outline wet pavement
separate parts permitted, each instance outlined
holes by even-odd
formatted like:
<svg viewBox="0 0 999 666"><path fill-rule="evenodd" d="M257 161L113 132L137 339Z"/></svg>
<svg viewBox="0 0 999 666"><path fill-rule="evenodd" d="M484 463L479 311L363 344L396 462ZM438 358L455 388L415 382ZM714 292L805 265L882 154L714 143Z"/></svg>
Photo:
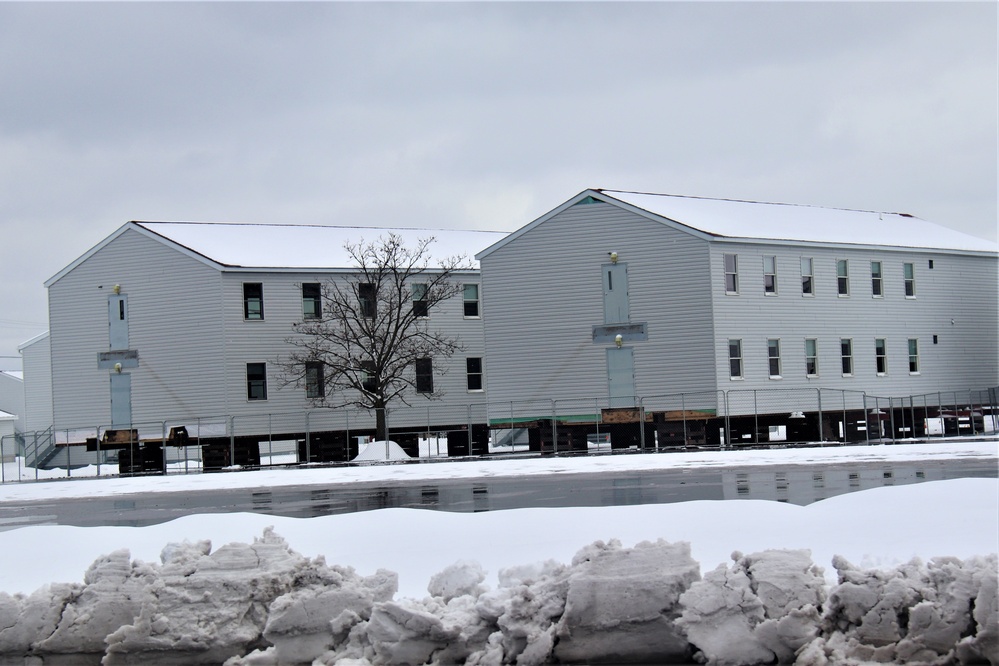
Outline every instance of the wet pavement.
<svg viewBox="0 0 999 666"><path fill-rule="evenodd" d="M708 470L662 470L635 472L498 477L425 481L339 484L325 488L315 485L152 493L0 504L0 530L43 524L86 526L142 526L164 522L189 514L247 512L294 517L310 517L396 507L405 507L460 512L474 512L533 507L617 506L703 500L762 499L804 505L837 495L875 487L968 477L997 478L999 470L992 459L896 463L734 467Z"/></svg>

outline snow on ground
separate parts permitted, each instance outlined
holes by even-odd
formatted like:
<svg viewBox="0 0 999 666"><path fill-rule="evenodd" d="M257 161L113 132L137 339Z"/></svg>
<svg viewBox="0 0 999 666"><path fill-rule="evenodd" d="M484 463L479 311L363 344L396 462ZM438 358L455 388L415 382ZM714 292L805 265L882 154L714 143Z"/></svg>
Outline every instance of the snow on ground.
<svg viewBox="0 0 999 666"><path fill-rule="evenodd" d="M165 544L210 539L214 557L233 558L242 550L219 548L232 542L251 544L270 526L296 553L357 570L333 574L316 564L291 563L282 546L265 537L243 561L268 561L259 552L272 552L274 572L305 567L320 579L335 577L343 595L369 600L357 607L329 598L329 583L288 590L269 606L267 641L279 646L234 664L286 664L294 652L322 664L362 657L374 663L421 663L421 650L455 650L459 644L480 663L540 663L553 657L612 658L617 644L645 645L640 637L664 619L629 621L623 629L586 602L588 594L607 599L606 609L627 601L627 585L660 584L674 596L653 601L674 608L670 621L684 628L659 655L690 649L682 632L711 663L739 664L801 648L798 664L859 663L864 659L928 663L963 639L966 656L980 649L999 650L995 595L996 561L973 558L999 552L999 480L961 479L868 490L830 498L805 507L761 500L703 501L622 507L525 509L472 514L398 508L304 519L248 514L201 514L143 528L39 526L0 532L0 592L29 593L50 582L83 583L88 566L101 556L126 547L133 558L130 575L126 559L104 558L87 576L89 594L78 597L55 585L39 597L61 608L58 598L98 599L108 589L162 590L189 584L208 551L207 544L168 548L160 570L133 562L158 563ZM790 450L709 452L382 465L351 468L289 469L202 475L9 484L0 488L0 502L106 494L219 487L315 484L328 487L355 481L466 478L494 475L589 473L610 470L936 459L973 456L997 461L997 441ZM124 627L108 640L122 656L189 641L184 625L206 618L181 614L161 596L142 612L163 611L160 625L138 622ZM794 610L773 610L760 583L769 576L797 596ZM0 615L24 616L25 598L0 595ZM287 618L311 616L317 609L330 614L320 628L304 629ZM958 608L966 615L978 593L976 616L961 626L940 624ZM53 637L56 652L86 633L76 625ZM896 618L902 610L932 641L911 629L901 642ZM807 549L824 574L809 567L807 556L792 553L762 554L769 549ZM905 564L915 557L927 560L939 556L960 558L927 565ZM82 607L76 615L63 613L61 621L100 616ZM390 580L380 568L398 573L398 593L389 595ZM247 654L250 640L230 648L226 655ZM814 606L827 596L825 626ZM881 653L858 651L857 642L880 646ZM102 624L89 640L104 649ZM981 625L973 637L961 637L975 621ZM847 563L889 572L860 572ZM188 654L177 663L203 663ZM733 559L733 551L757 555ZM135 663L159 663L147 655ZM216 562L208 572L228 570Z"/></svg>

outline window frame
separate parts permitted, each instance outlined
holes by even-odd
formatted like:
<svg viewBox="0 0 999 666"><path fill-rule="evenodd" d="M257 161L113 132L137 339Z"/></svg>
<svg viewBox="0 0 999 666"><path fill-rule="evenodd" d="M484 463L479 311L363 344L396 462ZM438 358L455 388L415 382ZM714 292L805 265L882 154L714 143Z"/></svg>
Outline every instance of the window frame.
<svg viewBox="0 0 999 666"><path fill-rule="evenodd" d="M358 310L361 318L369 319L373 319L377 317L377 295L374 283L366 283L362 282L357 284Z"/></svg>
<svg viewBox="0 0 999 666"><path fill-rule="evenodd" d="M887 376L888 372L888 364L887 343L886 338L875 338L875 367L877 376Z"/></svg>
<svg viewBox="0 0 999 666"><path fill-rule="evenodd" d="M414 371L415 375L414 388L417 393L426 394L430 394L434 393L433 365L432 358L425 357L416 359L414 363Z"/></svg>
<svg viewBox="0 0 999 666"><path fill-rule="evenodd" d="M414 316L418 318L425 319L429 318L429 305L428 300L429 288L429 284L425 283L412 283L411 286L412 311ZM418 299L418 295L423 297Z"/></svg>
<svg viewBox="0 0 999 666"><path fill-rule="evenodd" d="M242 285L243 307L244 321L260 321L264 320L263 282L244 282ZM257 310L251 310L251 303L257 304ZM252 289L256 294L249 293Z"/></svg>
<svg viewBox="0 0 999 666"><path fill-rule="evenodd" d="M304 374L306 395L307 399L320 399L325 398L324 364L319 361L307 361L305 364L305 376Z"/></svg>
<svg viewBox="0 0 999 666"><path fill-rule="evenodd" d="M770 379L782 379L782 374L780 344L780 338L769 338L767 341L767 348L768 370ZM774 371L776 368L776 374Z"/></svg>
<svg viewBox="0 0 999 666"><path fill-rule="evenodd" d="M725 293L729 295L739 295L738 265L738 253L723 253L723 259L724 279ZM731 276L732 289L729 288L730 276ZM729 262L731 257L732 267L730 271Z"/></svg>
<svg viewBox="0 0 999 666"><path fill-rule="evenodd" d="M837 295L840 297L849 297L850 293L849 274L849 259L836 259ZM840 268L844 269L841 274Z"/></svg>
<svg viewBox="0 0 999 666"><path fill-rule="evenodd" d="M916 292L915 271L913 262L903 262L903 281L905 298L910 299L916 298Z"/></svg>
<svg viewBox="0 0 999 666"><path fill-rule="evenodd" d="M817 338L806 338L804 341L805 363L805 373L806 377L819 377L818 358L818 351ZM809 366L811 362L813 372L809 372ZM812 345L811 354L809 354L809 343Z"/></svg>
<svg viewBox="0 0 999 666"><path fill-rule="evenodd" d="M841 368L842 377L852 377L854 374L854 356L852 338L840 338Z"/></svg>
<svg viewBox="0 0 999 666"><path fill-rule="evenodd" d="M359 369L362 374L361 381L362 390L369 392L373 392L377 389L377 385L375 375L375 363L371 360L362 360L359 364Z"/></svg>
<svg viewBox="0 0 999 666"><path fill-rule="evenodd" d="M478 319L481 317L480 310L480 287L479 283L465 283L463 286L463 317L467 319ZM469 287L474 288L474 299L469 299L468 295ZM474 307L474 314L470 314L470 305Z"/></svg>
<svg viewBox="0 0 999 666"><path fill-rule="evenodd" d="M873 260L870 262L871 266L871 278L872 298L884 298L883 269L883 262L879 260ZM875 266L878 269L875 271Z"/></svg>
<svg viewBox="0 0 999 666"><path fill-rule="evenodd" d="M302 283L302 311L304 320L313 320L320 319L322 315L322 308L321 283L314 282ZM310 313L307 304L312 302L314 311Z"/></svg>
<svg viewBox="0 0 999 666"><path fill-rule="evenodd" d="M908 338L907 343L909 374L912 375L920 375L920 364L918 338Z"/></svg>
<svg viewBox="0 0 999 666"><path fill-rule="evenodd" d="M744 361L742 345L742 339L728 339L727 344L728 352L729 378L732 382L744 379Z"/></svg>
<svg viewBox="0 0 999 666"><path fill-rule="evenodd" d="M484 391L484 385L483 380L484 376L483 369L482 357L466 357L466 388L468 392L480 392Z"/></svg>
<svg viewBox="0 0 999 666"><path fill-rule="evenodd" d="M246 362L246 387L247 391L246 398L248 402L268 401L266 362ZM251 374L251 367L254 372Z"/></svg>
<svg viewBox="0 0 999 666"><path fill-rule="evenodd" d="M801 257L800 262L802 297L814 297L815 293L814 284L814 261L813 257ZM808 263L808 269L806 274L805 265L806 260Z"/></svg>
<svg viewBox="0 0 999 666"><path fill-rule="evenodd" d="M777 255L763 255L764 295L769 296L778 296L777 261ZM768 260L772 265L768 267Z"/></svg>

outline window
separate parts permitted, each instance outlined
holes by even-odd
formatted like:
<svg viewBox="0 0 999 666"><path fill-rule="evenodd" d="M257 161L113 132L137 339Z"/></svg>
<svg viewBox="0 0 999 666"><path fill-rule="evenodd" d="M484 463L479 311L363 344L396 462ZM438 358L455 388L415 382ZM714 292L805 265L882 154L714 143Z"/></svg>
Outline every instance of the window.
<svg viewBox="0 0 999 666"><path fill-rule="evenodd" d="M254 401L267 399L267 390L266 363L246 363L246 369L247 391L247 400Z"/></svg>
<svg viewBox="0 0 999 666"><path fill-rule="evenodd" d="M464 317L479 317L479 285L475 284L465 284L463 287L463 295Z"/></svg>
<svg viewBox="0 0 999 666"><path fill-rule="evenodd" d="M357 287L360 315L365 318L374 318L377 313L376 294L375 285L371 283L359 283Z"/></svg>
<svg viewBox="0 0 999 666"><path fill-rule="evenodd" d="M806 376L810 377L814 377L818 376L817 359L817 339L805 339L805 354Z"/></svg>
<svg viewBox="0 0 999 666"><path fill-rule="evenodd" d="M769 373L770 378L781 378L781 372L780 345L780 339L768 339L767 344L768 353Z"/></svg>
<svg viewBox="0 0 999 666"><path fill-rule="evenodd" d="M479 357L470 357L466 359L466 367L467 389L470 391L479 391L483 389L482 376L482 359Z"/></svg>
<svg viewBox="0 0 999 666"><path fill-rule="evenodd" d="M725 285L726 293L734 294L738 292L738 262L736 254L724 254Z"/></svg>
<svg viewBox="0 0 999 666"><path fill-rule="evenodd" d="M370 392L376 391L378 384L375 374L375 365L373 361L366 360L360 363L362 386L363 390Z"/></svg>
<svg viewBox="0 0 999 666"><path fill-rule="evenodd" d="M427 296L429 288L427 284L421 283L411 285L412 292L413 312L414 317L429 317Z"/></svg>
<svg viewBox="0 0 999 666"><path fill-rule="evenodd" d="M919 362L918 339L908 339L909 374L919 374Z"/></svg>
<svg viewBox="0 0 999 666"><path fill-rule="evenodd" d="M244 319L249 320L261 320L264 318L262 289L262 283L243 283L243 290L244 312Z"/></svg>
<svg viewBox="0 0 999 666"><path fill-rule="evenodd" d="M903 263L904 288L905 296L909 298L915 297L915 290L914 267L913 263Z"/></svg>
<svg viewBox="0 0 999 666"><path fill-rule="evenodd" d="M306 397L310 399L316 399L325 397L324 374L324 365L320 362L314 361L305 363L305 373Z"/></svg>
<svg viewBox="0 0 999 666"><path fill-rule="evenodd" d="M842 373L845 376L852 376L853 372L853 364L852 343L852 339L841 339L841 351Z"/></svg>
<svg viewBox="0 0 999 666"><path fill-rule="evenodd" d="M764 293L767 295L777 295L777 281L776 256L763 256L764 285Z"/></svg>
<svg viewBox="0 0 999 666"><path fill-rule="evenodd" d="M837 284L838 294L841 296L849 296L849 285L848 260L837 260Z"/></svg>
<svg viewBox="0 0 999 666"><path fill-rule="evenodd" d="M871 268L872 292L872 297L883 297L883 286L882 263L879 261L871 261Z"/></svg>
<svg viewBox="0 0 999 666"><path fill-rule="evenodd" d="M813 271L813 260L809 257L804 257L800 259L801 275L801 283L802 295L809 296L814 294Z"/></svg>
<svg viewBox="0 0 999 666"><path fill-rule="evenodd" d="M302 293L303 315L305 319L318 319L321 315L321 287L319 283L302 283Z"/></svg>
<svg viewBox="0 0 999 666"><path fill-rule="evenodd" d="M415 365L415 387L417 392L422 393L434 393L433 380L433 368L432 359L428 358L421 358L416 360Z"/></svg>
<svg viewBox="0 0 999 666"><path fill-rule="evenodd" d="M737 339L730 339L728 342L730 370L730 379L740 379L743 377L742 356L742 351L741 340Z"/></svg>
<svg viewBox="0 0 999 666"><path fill-rule="evenodd" d="M876 371L878 375L887 375L887 361L886 340L880 338L875 340Z"/></svg>
<svg viewBox="0 0 999 666"><path fill-rule="evenodd" d="M928 267L929 269L933 269L934 267L934 260L930 259L928 261Z"/></svg>

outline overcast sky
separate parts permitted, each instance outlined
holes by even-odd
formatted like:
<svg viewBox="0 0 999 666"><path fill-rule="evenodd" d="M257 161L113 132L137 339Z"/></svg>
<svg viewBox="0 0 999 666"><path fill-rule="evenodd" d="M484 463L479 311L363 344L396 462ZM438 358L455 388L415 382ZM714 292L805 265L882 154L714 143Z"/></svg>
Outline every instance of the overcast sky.
<svg viewBox="0 0 999 666"><path fill-rule="evenodd" d="M310 3L50 4L0 2L0 357L17 355L17 345L47 329L47 298L43 282L130 219L371 225L515 230L589 186L904 212L993 240L997 233L997 3L896 3L380 4ZM0 369L19 369L19 360L0 358Z"/></svg>

